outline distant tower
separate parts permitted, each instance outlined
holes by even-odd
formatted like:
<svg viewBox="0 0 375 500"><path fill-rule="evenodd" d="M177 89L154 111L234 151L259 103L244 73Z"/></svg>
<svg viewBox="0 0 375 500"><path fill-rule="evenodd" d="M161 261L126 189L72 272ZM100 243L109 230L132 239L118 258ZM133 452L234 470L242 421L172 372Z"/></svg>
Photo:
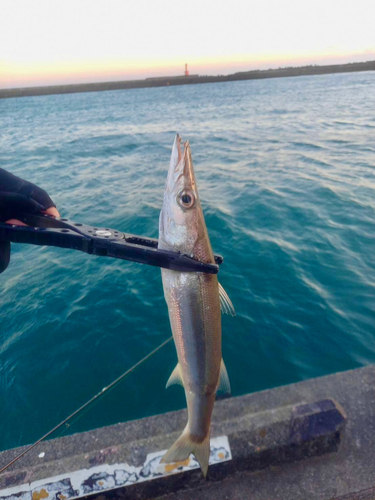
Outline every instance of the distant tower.
<svg viewBox="0 0 375 500"><path fill-rule="evenodd" d="M188 65L189 64L185 63L185 76L189 76Z"/></svg>

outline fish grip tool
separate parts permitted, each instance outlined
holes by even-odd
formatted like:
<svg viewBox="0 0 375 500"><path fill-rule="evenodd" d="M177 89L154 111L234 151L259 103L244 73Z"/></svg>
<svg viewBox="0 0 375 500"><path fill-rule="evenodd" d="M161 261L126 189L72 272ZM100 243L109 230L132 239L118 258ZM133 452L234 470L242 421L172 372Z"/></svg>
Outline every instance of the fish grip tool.
<svg viewBox="0 0 375 500"><path fill-rule="evenodd" d="M81 251L89 254L127 260L177 271L184 272L202 272L210 274L218 274L219 266L223 261L223 257L215 254L215 264L201 262L185 254L158 248L158 239L125 233L114 229L97 227L71 221L65 218L57 219L47 215L24 214L16 216L28 226L19 226L7 224L0 222L0 242L8 242L53 246Z"/></svg>

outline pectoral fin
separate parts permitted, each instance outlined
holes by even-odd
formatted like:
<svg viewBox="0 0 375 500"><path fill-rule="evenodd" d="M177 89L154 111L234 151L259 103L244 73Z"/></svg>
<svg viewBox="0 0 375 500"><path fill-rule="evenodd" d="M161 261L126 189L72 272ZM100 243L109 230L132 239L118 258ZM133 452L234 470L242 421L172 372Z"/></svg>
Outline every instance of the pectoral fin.
<svg viewBox="0 0 375 500"><path fill-rule="evenodd" d="M237 315L236 314L234 307L228 295L220 283L219 284L219 293L222 313L227 314L233 316Z"/></svg>
<svg viewBox="0 0 375 500"><path fill-rule="evenodd" d="M180 366L179 363L178 363L172 373L167 382L166 387L167 388L172 385L177 384L184 386L183 384Z"/></svg>
<svg viewBox="0 0 375 500"><path fill-rule="evenodd" d="M231 393L231 390L230 383L227 371L223 360L221 360L220 375L220 379L218 389L225 393Z"/></svg>

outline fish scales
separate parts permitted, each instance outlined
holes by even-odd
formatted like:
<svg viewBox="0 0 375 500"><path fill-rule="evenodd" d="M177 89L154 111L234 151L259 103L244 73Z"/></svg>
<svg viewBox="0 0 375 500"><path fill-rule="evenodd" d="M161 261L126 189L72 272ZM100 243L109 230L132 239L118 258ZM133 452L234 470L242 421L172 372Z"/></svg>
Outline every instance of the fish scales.
<svg viewBox="0 0 375 500"><path fill-rule="evenodd" d="M168 305L171 325L183 377L184 387L203 392L208 390L215 391L219 375L221 358L221 334L220 305L217 278L213 275L186 273L179 273L174 271L162 270L164 291Z"/></svg>

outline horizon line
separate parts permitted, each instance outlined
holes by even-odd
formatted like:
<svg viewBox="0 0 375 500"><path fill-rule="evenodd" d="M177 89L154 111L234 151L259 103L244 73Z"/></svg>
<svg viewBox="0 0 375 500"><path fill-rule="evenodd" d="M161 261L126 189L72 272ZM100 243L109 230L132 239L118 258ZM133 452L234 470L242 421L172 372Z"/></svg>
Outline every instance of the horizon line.
<svg viewBox="0 0 375 500"><path fill-rule="evenodd" d="M297 66L280 66L276 68L258 69L250 69L227 74L207 75L200 74L188 75L181 74L175 75L164 75L152 77L140 78L117 79L100 81L97 80L89 82L64 83L48 85L31 85L18 87L4 87L0 88L0 91L18 91L32 89L50 89L60 87L73 87L93 85L119 84L129 82L143 82L157 80L179 79L202 78L229 78L236 75L240 75L250 73L263 73L284 70L296 70L306 68L340 67L375 63L375 60L369 60L365 61L359 61L331 64L308 64Z"/></svg>

